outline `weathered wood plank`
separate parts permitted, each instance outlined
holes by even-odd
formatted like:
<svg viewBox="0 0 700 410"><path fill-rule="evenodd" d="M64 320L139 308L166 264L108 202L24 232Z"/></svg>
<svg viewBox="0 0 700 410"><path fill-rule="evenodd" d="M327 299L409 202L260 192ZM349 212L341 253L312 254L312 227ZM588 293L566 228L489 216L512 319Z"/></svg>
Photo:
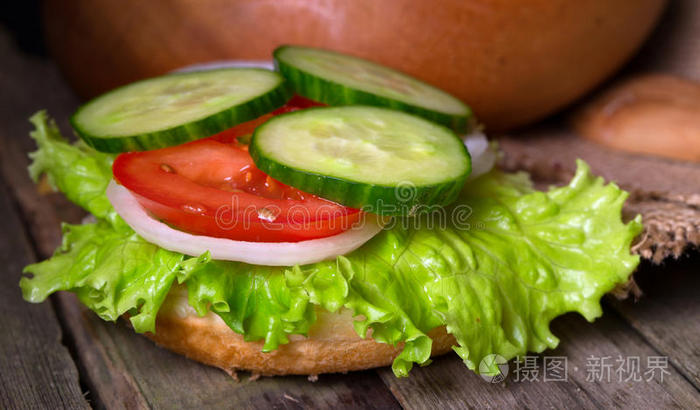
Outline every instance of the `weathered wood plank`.
<svg viewBox="0 0 700 410"><path fill-rule="evenodd" d="M381 370L380 374L404 408L456 408L479 407L510 408L582 408L604 407L647 408L699 408L700 396L694 387L675 369L669 364L663 382L657 377L648 382L618 382L615 360L619 357L639 357L642 373L645 369L647 357L660 355L611 311L604 316L592 325L573 313L553 322L554 331L561 339L561 346L553 352L546 352L543 356L563 356L567 358L567 381L543 381L543 368L541 359L537 367L539 372L537 381L515 381L515 364L510 362L510 374L505 383L490 384L468 371L456 355L437 359L435 364L424 368L414 369L408 379L395 379L388 369ZM606 361L613 364L609 381L605 376L600 380L587 380L592 357L609 357Z"/></svg>
<svg viewBox="0 0 700 410"><path fill-rule="evenodd" d="M10 202L5 185L0 178L0 213L3 217L3 226L0 235L0 408L88 408L87 403L81 392L77 371L67 349L61 343L61 330L50 304L34 305L23 302L18 284L23 267L30 262L32 251L17 213Z"/></svg>
<svg viewBox="0 0 700 410"><path fill-rule="evenodd" d="M380 374L405 409L425 409L436 408L451 409L474 408L568 408L593 407L594 403L590 397L573 383L516 383L509 381L498 383L489 383L474 373L468 370L461 360L454 353L438 358L429 366L413 370L407 379L396 379L388 368L380 370Z"/></svg>
<svg viewBox="0 0 700 410"><path fill-rule="evenodd" d="M90 392L92 402L101 408L120 409L139 409L148 408L148 404L136 383L124 367L121 362L117 362L108 354L114 347L106 348L93 328L84 325L84 323L96 322L101 320L82 308L74 295L67 293L61 293L55 297L57 301L56 307L70 335L72 344L79 357L78 366L84 382ZM110 338L105 341L113 344Z"/></svg>
<svg viewBox="0 0 700 410"><path fill-rule="evenodd" d="M69 129L67 121L71 112L79 103L64 83L57 69L44 59L22 55L10 44L7 34L0 30L0 53L3 57L0 67L0 89L2 90L0 104L0 171L7 181L10 192L23 205L21 210L29 224L32 237L36 239L39 252L45 255L50 254L60 241L60 230L38 230L34 227L51 226L58 226L60 221L55 212L47 212L53 204L73 215L62 215L75 222L79 214L74 206L66 207L59 194L50 195L38 200L36 188L29 178L27 167L29 163L27 153L36 150L34 142L27 136L32 127L28 120L31 115L41 109L47 108L64 130Z"/></svg>
<svg viewBox="0 0 700 410"><path fill-rule="evenodd" d="M646 381L644 373L648 370L648 358L663 356L655 348L647 343L639 334L626 325L614 312L606 308L604 316L591 325L578 316L556 321L553 327L555 333L561 336L561 348L552 353L569 356L569 367L579 368L573 371L570 378L590 395L600 407L649 408L700 408L700 396L695 388L669 363L662 381L658 371L650 381ZM599 357L609 357L612 364L610 383L604 376L603 381L592 382L587 380L587 368L590 356ZM639 357L643 381L620 381L616 372L618 365L616 361L620 356L624 359ZM629 374L621 372L623 376Z"/></svg>
<svg viewBox="0 0 700 410"><path fill-rule="evenodd" d="M664 274L660 275L659 270L647 265L643 266L635 275L636 280L643 292L641 299L637 301L630 299L624 301L610 300L611 306L652 345L662 354L668 356L670 361L696 388L700 389L700 253L695 253L679 261L668 260L664 266Z"/></svg>

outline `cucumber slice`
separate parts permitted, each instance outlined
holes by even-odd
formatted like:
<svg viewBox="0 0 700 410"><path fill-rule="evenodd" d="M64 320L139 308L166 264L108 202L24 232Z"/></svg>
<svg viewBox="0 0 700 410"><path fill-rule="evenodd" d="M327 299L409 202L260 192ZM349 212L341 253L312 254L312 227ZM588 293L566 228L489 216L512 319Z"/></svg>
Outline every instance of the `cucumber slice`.
<svg viewBox="0 0 700 410"><path fill-rule="evenodd" d="M432 210L434 205L447 205L457 197L471 169L469 155L463 143L450 129L419 117L392 109L362 106L310 108L274 117L256 129L249 147L249 151L256 165L270 176L299 189L345 205L384 215L411 215Z"/></svg>
<svg viewBox="0 0 700 410"><path fill-rule="evenodd" d="M249 68L231 68L215 70L172 74L140 81L119 88L95 98L82 106L71 118L71 123L76 132L87 144L100 151L113 152L148 150L170 146L209 136L265 114L281 106L290 98L291 94L282 76L270 70Z"/></svg>
<svg viewBox="0 0 700 410"><path fill-rule="evenodd" d="M439 89L393 69L362 59L326 50L294 46L283 46L276 49L273 54L277 69L287 78L295 92L305 97L331 105L367 105L389 107L415 114L447 126L458 132L466 132L469 127L472 115L469 107L458 99Z"/></svg>

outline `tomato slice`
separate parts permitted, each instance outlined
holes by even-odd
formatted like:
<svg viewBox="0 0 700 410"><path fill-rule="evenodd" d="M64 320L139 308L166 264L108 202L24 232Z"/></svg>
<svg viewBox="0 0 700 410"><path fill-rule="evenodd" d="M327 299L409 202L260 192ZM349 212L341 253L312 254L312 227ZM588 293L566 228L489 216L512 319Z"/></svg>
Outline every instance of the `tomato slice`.
<svg viewBox="0 0 700 410"><path fill-rule="evenodd" d="M292 242L335 235L348 229L362 217L360 211L303 192L274 180L255 167L246 146L237 142L237 138L248 134L271 116L317 104L297 97L281 109L212 137L164 149L120 154L113 163L114 178L134 194L141 205L157 218L177 228L189 233L247 241L270 242Z"/></svg>

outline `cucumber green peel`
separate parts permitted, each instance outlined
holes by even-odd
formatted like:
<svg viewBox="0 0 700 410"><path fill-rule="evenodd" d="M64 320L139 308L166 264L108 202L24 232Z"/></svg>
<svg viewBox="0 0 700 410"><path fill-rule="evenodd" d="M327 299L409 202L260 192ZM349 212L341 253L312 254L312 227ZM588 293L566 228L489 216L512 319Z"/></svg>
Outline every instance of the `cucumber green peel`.
<svg viewBox="0 0 700 410"><path fill-rule="evenodd" d="M295 92L308 98L330 105L369 105L393 108L418 115L451 128L458 132L467 132L472 115L470 108L457 98L439 89L393 69L359 58L326 50L295 46L283 46L276 49L273 54L277 68L287 79Z"/></svg>
<svg viewBox="0 0 700 410"><path fill-rule="evenodd" d="M100 96L83 105L71 118L72 127L86 143L99 151L108 152L119 152L155 149L170 146L213 135L246 121L254 119L283 105L291 95L283 77L273 71L254 68L231 68L215 70L172 74L140 81L116 89Z"/></svg>
<svg viewBox="0 0 700 410"><path fill-rule="evenodd" d="M469 155L461 140L449 129L413 115L385 108L361 106L345 106L307 109L275 117L256 129L250 145L250 153L257 166L268 175L294 187L349 206L384 215L411 215L431 210L432 206L447 205L455 199L471 170Z"/></svg>

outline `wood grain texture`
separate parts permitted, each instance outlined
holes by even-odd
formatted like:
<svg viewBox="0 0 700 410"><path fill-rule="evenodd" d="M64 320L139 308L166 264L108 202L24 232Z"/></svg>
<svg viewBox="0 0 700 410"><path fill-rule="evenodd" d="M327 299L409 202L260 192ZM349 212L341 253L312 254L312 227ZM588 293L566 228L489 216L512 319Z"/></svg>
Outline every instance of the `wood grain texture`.
<svg viewBox="0 0 700 410"><path fill-rule="evenodd" d="M87 408L88 404L84 398L80 388L77 371L67 349L61 343L61 330L50 304L30 305L23 301L18 285L22 268L31 261L32 251L22 227L20 218L11 203L5 186L0 177L0 211L3 225L0 236L0 408Z"/></svg>
<svg viewBox="0 0 700 410"><path fill-rule="evenodd" d="M515 381L515 363L510 361L510 374L505 383L489 384L474 374L466 371L463 363L454 355L438 359L431 366L412 370L411 377L404 379L395 379L389 370L380 370L380 374L404 408L411 409L488 407L499 408L699 408L700 398L697 390L670 363L663 382L657 377L648 382L619 382L615 372L617 357L640 357L642 371L644 371L647 357L661 355L613 313L609 311L600 319L591 325L578 315L567 315L553 322L553 332L562 339L560 347L553 351L547 351L541 356L567 356L568 381L543 381L542 359L538 363L539 374L536 381ZM613 365L609 381L588 381L587 364L590 356L607 357Z"/></svg>
<svg viewBox="0 0 700 410"><path fill-rule="evenodd" d="M74 206L68 206L61 194L49 195L37 201L37 188L30 180L27 170L29 162L27 153L35 150L37 145L27 136L32 127L28 120L31 115L41 109L48 109L50 113L57 121L62 130L69 130L68 117L78 104L78 100L64 83L56 68L44 59L22 55L13 45L6 34L0 30L0 54L2 61L0 68L0 163L0 170L5 177L10 191L20 204L26 221L30 221L29 228L48 226L58 226L61 220L76 222L83 213ZM36 241L40 256L50 255L61 240L60 230L49 230L39 231L35 229L30 234Z"/></svg>
<svg viewBox="0 0 700 410"><path fill-rule="evenodd" d="M678 261L667 261L664 267L666 275L659 275L658 270L646 264L634 276L643 293L643 297L639 300L630 299L623 301L611 300L611 304L628 323L641 334L644 339L658 350L660 354L668 356L670 361L696 388L700 389L700 253L696 252Z"/></svg>
<svg viewBox="0 0 700 410"><path fill-rule="evenodd" d="M100 339L101 329L91 325L102 321L81 306L74 295L67 293L56 294L58 314L62 317L70 337L70 341L77 353L79 370L83 376L83 380L90 393L92 402L99 407L113 409L139 409L148 408L148 401L141 392L137 384L125 368L123 362L109 355L115 350L113 341L108 338Z"/></svg>
<svg viewBox="0 0 700 410"><path fill-rule="evenodd" d="M667 369L669 373L661 381L658 373L649 381L619 381L615 373L618 358L640 357L642 374L647 368L647 360L649 356L663 355L631 329L610 309L605 309L602 317L592 324L587 323L584 319L576 315L570 315L554 322L553 332L561 338L560 347L550 354L555 355L569 356L570 379L589 394L598 407L607 408L615 407L626 408L700 408L700 394L669 362ZM591 382L587 380L587 365L591 356L602 357L609 357L612 365L610 382Z"/></svg>
<svg viewBox="0 0 700 410"><path fill-rule="evenodd" d="M58 75L46 78L44 62L28 60L20 64L16 54L5 35L0 35L0 55L4 56L0 71L0 136L0 214L3 218L3 228L0 232L0 297L0 351L0 408L84 408L88 406L79 385L77 369L67 350L61 343L63 336L51 304L32 305L23 301L18 284L22 268L34 259L32 247L29 243L18 210L14 209L13 198L21 205L31 203L32 193L37 191L32 187L26 172L27 133L30 127L26 119L47 89L46 84L35 83L34 89L19 79L18 74L42 76L47 83L51 81L60 84ZM25 221L34 226L50 223L57 224L55 213L43 214L35 206L21 209ZM60 233L52 232L53 238L41 238L54 247L60 239ZM61 95L47 98L61 106ZM34 201L48 208L51 203Z"/></svg>
<svg viewBox="0 0 700 410"><path fill-rule="evenodd" d="M511 381L491 384L486 382L479 376L468 370L461 360L455 354L438 358L429 366L412 370L410 377L405 379L396 379L389 369L380 370L380 375L405 409L425 409L438 408L451 409L474 408L592 408L596 405L587 394L572 383L515 383ZM514 367L512 361L509 366Z"/></svg>

